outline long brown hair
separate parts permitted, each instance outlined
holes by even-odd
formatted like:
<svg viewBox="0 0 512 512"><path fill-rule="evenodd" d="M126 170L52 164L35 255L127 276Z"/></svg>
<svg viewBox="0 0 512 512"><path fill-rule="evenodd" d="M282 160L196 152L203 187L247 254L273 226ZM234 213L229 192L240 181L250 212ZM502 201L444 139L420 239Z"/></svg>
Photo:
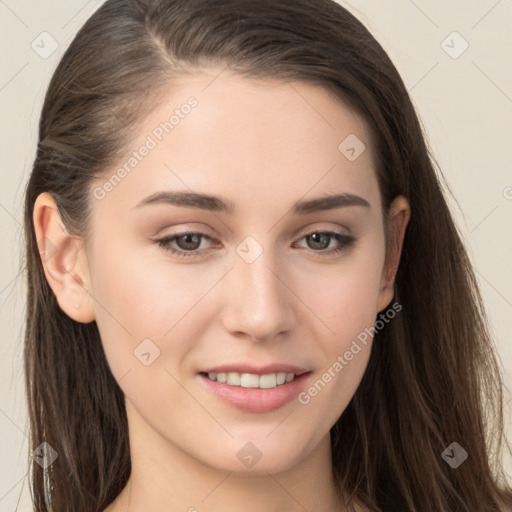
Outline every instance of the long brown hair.
<svg viewBox="0 0 512 512"><path fill-rule="evenodd" d="M503 383L475 276L441 189L442 176L425 143L419 120L400 75L381 46L361 23L342 6L330 0L107 0L82 27L62 58L49 84L41 114L37 152L25 196L26 269L28 284L24 358L32 450L46 442L58 452L58 459L45 470L33 462L30 474L35 511L102 512L125 487L131 471L127 420L123 394L107 364L96 322L76 323L61 310L44 274L33 223L34 202L41 192L51 193L70 234L87 237L92 181L118 162L136 134L137 123L157 105L174 78L205 65L218 64L246 76L300 81L324 87L360 115L370 128L384 213L399 193L409 198L412 209L395 286L395 299L402 307L400 313L376 333L367 370L355 395L331 431L333 467L339 488L358 498L374 511L447 511L472 512L503 511L512 506L512 490L505 479L500 456L503 443ZM443 459L442 453L454 440L470 454L456 470Z"/></svg>

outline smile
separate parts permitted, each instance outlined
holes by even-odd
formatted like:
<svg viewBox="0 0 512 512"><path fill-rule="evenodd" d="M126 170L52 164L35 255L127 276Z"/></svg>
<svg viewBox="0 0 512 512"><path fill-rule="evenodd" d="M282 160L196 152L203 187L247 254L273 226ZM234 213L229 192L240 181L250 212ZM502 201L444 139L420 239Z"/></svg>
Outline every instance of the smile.
<svg viewBox="0 0 512 512"><path fill-rule="evenodd" d="M243 411L253 413L262 413L276 410L291 402L304 388L312 376L312 371L299 374L282 372L262 374L231 372L200 372L198 376L206 391L225 403Z"/></svg>
<svg viewBox="0 0 512 512"><path fill-rule="evenodd" d="M276 373L271 373L259 375L258 374L231 372L226 373L224 372L214 373L216 372L211 372L206 374L210 380L238 387L268 389L273 388L295 380L295 374L282 372Z"/></svg>

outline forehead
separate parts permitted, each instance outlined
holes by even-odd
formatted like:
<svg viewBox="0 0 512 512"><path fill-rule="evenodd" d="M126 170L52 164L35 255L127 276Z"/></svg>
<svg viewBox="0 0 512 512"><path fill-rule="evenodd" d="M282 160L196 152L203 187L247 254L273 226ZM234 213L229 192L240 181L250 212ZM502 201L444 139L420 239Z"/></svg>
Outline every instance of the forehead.
<svg viewBox="0 0 512 512"><path fill-rule="evenodd" d="M116 174L122 175L109 190L104 202L114 201L121 208L131 208L145 196L163 190L186 190L231 198L242 209L254 202L293 203L301 198L314 197L335 191L360 195L372 202L378 201L378 190L368 130L361 118L324 88L298 81L286 82L281 80L248 78L221 68L209 68L182 76L163 91L157 107L141 119L134 142L126 151L126 156L103 177L103 183Z"/></svg>

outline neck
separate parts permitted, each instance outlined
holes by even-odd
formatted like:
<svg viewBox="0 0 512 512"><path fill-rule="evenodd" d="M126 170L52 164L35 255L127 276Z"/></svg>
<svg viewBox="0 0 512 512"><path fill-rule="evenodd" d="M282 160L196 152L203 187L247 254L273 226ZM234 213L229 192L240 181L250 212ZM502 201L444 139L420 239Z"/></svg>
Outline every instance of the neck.
<svg viewBox="0 0 512 512"><path fill-rule="evenodd" d="M331 448L329 434L322 439L319 444L293 466L282 471L271 473L256 466L248 472L226 471L205 464L163 438L144 422L127 399L127 409L130 427L130 447L132 470L128 483L116 500L105 512L167 512L172 511L195 512L233 512L241 510L245 512L260 512L264 510L270 512L303 512L310 509L319 512L344 512L350 510L342 507L332 473Z"/></svg>

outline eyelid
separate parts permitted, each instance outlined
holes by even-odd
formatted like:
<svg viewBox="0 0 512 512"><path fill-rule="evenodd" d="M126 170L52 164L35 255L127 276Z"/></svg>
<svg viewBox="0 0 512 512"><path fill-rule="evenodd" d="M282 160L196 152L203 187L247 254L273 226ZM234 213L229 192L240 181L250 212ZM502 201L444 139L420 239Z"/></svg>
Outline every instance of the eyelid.
<svg viewBox="0 0 512 512"><path fill-rule="evenodd" d="M302 228L294 233L293 238L302 237L314 233L328 232L333 233L341 233L344 229L347 236L352 235L352 231L348 227L344 226L337 225L333 227L325 227L325 223L319 222L312 226L310 225L306 228ZM317 224L324 224L321 226L317 226Z"/></svg>
<svg viewBox="0 0 512 512"><path fill-rule="evenodd" d="M346 226L341 226L341 229L346 230L346 233L340 231L340 227L339 225L335 227L320 227L310 226L306 228L302 228L296 231L292 234L293 238L302 238L313 233L335 233L350 236L352 235L352 231ZM200 235L212 241L218 241L218 239L213 235L209 233L209 230L203 230L203 228L198 228L197 230L191 227L189 228L186 227L178 231L159 236L158 233L153 239L167 239L182 236L188 234ZM163 229L158 232L165 231Z"/></svg>
<svg viewBox="0 0 512 512"><path fill-rule="evenodd" d="M336 241L341 244L341 246L329 249L316 250L304 247L307 252L319 257L339 256L343 253L348 250L357 242L357 238L350 234L334 229L311 228L299 234L297 241L293 243L296 244L308 236L315 234L325 234ZM165 250L177 257L194 257L199 258L208 254L214 249L210 247L203 249L186 250L171 248L171 243L182 236L189 235L198 235L202 240L206 239L216 243L218 240L206 233L195 231L189 229L166 235L156 240L155 243Z"/></svg>

